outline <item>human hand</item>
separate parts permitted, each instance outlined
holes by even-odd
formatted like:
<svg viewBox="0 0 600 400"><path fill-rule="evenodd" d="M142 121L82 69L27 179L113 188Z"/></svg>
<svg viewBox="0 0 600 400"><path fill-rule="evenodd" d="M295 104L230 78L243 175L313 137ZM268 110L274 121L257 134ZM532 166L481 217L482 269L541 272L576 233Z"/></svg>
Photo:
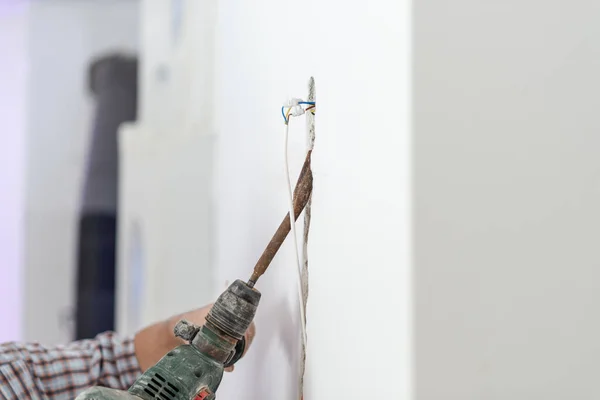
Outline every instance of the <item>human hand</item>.
<svg viewBox="0 0 600 400"><path fill-rule="evenodd" d="M137 334L134 340L136 356L143 372L158 362L164 355L185 342L183 340L174 336L174 329L176 324L183 319L195 325L200 326L204 325L212 304L202 307L173 317L153 325L144 329ZM242 357L246 354L253 341L256 330L254 321L245 334L246 346ZM233 371L234 365L225 369L229 372Z"/></svg>

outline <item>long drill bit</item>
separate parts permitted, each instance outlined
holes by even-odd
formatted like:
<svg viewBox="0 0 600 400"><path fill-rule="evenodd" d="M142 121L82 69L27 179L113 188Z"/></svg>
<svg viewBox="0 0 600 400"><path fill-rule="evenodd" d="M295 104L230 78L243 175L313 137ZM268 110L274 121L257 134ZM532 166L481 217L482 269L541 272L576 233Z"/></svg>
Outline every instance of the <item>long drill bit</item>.
<svg viewBox="0 0 600 400"><path fill-rule="evenodd" d="M248 286L253 287L257 281L265 272L269 266L291 229L289 211L284 218L256 264L253 272L248 282ZM311 149L307 154L294 191L293 200L293 206L295 217L296 221L305 207L311 195L313 186L313 179L311 167Z"/></svg>

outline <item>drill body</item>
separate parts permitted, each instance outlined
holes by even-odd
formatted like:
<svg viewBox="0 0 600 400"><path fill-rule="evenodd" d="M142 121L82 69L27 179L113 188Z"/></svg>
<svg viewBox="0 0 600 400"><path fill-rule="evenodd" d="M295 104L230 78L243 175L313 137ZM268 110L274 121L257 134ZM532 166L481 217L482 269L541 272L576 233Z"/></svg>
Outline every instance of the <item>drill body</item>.
<svg viewBox="0 0 600 400"><path fill-rule="evenodd" d="M245 333L252 322L261 296L259 292L237 279L217 300L206 318L206 322L201 328L181 320L175 328L175 335L187 341L167 354L156 364L143 373L128 390L124 391L101 387L93 387L81 393L75 400L213 400L222 378L225 367L232 365L241 357L245 349Z"/></svg>

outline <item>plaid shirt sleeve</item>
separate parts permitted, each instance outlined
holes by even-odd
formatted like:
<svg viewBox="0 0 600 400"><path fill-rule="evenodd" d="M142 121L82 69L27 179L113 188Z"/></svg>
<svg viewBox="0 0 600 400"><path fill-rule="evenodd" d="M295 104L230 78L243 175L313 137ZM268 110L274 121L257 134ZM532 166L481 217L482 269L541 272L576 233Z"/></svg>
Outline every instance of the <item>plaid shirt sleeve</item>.
<svg viewBox="0 0 600 400"><path fill-rule="evenodd" d="M141 373L134 351L133 338L122 339L112 332L108 332L99 335L93 339L78 341L62 346L48 347L35 343L10 343L0 344L0 399L7 400L27 399L36 400L73 400L82 391L92 386L96 385L125 390L129 388Z"/></svg>

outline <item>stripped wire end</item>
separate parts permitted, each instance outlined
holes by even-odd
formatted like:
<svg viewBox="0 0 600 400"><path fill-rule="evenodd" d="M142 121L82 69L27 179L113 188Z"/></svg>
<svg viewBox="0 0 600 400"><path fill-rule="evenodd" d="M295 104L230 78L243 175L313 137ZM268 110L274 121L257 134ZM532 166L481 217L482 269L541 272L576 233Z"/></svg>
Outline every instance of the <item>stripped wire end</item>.
<svg viewBox="0 0 600 400"><path fill-rule="evenodd" d="M285 108L287 107L283 106L282 106L281 110L284 121L284 123L286 126L289 122L289 110L288 108L288 113L286 113Z"/></svg>
<svg viewBox="0 0 600 400"><path fill-rule="evenodd" d="M284 119L284 124L288 126L289 122L290 116L299 116L305 114L306 111L310 111L314 116L315 114L316 102L304 102L297 99L293 99L289 101L282 106L281 111L282 115ZM304 108L303 105L307 105L309 107Z"/></svg>

